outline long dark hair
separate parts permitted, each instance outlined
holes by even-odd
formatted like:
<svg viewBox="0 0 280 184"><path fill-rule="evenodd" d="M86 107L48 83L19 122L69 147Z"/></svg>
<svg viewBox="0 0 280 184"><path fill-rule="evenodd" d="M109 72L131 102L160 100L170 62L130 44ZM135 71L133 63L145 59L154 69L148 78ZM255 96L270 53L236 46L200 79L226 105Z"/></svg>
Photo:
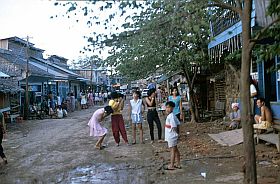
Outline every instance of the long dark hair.
<svg viewBox="0 0 280 184"><path fill-rule="evenodd" d="M105 106L104 109L108 115L109 114L110 114L114 112L111 106Z"/></svg>
<svg viewBox="0 0 280 184"><path fill-rule="evenodd" d="M147 95L150 96L152 95L152 93L156 92L156 89L154 88L152 88L148 90Z"/></svg>
<svg viewBox="0 0 280 184"><path fill-rule="evenodd" d="M175 87L175 86L171 88L171 97L173 94L174 89L178 90L177 91L176 96L179 96L180 95L177 87Z"/></svg>

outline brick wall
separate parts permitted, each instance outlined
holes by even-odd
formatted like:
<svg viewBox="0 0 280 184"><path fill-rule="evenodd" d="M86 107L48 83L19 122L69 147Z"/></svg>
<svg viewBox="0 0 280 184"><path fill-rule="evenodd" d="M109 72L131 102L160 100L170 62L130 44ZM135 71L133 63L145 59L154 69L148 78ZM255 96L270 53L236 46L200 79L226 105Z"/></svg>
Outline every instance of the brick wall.
<svg viewBox="0 0 280 184"><path fill-rule="evenodd" d="M234 71L230 66L226 65L225 68L225 82L226 108L226 114L228 114L232 111L231 108L231 104L234 102L239 102L240 100L240 70L238 70Z"/></svg>

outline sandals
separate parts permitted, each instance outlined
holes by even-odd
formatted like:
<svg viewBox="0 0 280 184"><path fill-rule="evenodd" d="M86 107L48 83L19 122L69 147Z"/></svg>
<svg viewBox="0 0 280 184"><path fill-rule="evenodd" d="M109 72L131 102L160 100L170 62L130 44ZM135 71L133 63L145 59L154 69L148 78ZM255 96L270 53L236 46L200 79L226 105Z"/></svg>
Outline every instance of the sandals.
<svg viewBox="0 0 280 184"><path fill-rule="evenodd" d="M96 149L101 150L102 150L102 147L96 146L95 147Z"/></svg>
<svg viewBox="0 0 280 184"><path fill-rule="evenodd" d="M101 145L103 146L95 146L96 149L102 150L108 146Z"/></svg>

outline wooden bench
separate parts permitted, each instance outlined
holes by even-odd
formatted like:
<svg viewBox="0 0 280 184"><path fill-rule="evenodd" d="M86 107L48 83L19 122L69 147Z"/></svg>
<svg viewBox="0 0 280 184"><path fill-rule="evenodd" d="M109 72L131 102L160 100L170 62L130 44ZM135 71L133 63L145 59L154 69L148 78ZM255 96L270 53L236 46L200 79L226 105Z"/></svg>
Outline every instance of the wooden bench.
<svg viewBox="0 0 280 184"><path fill-rule="evenodd" d="M280 151L280 119L274 118L272 124L272 128L268 128L264 134L256 134L256 142L258 145L260 139L261 140L262 140L269 143L277 145L276 146L279 153Z"/></svg>

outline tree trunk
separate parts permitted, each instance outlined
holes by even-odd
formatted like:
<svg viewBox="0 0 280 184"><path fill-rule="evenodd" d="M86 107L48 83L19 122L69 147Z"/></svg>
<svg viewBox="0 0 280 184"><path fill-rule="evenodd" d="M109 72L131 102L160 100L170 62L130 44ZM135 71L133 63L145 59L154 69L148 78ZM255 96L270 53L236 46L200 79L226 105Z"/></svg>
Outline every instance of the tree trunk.
<svg viewBox="0 0 280 184"><path fill-rule="evenodd" d="M253 123L254 122L250 106L250 82L249 78L250 74L250 69L252 50L250 46L251 32L251 20L252 0L245 0L244 7L242 14L242 53L241 76L241 120L243 129L244 149L245 166L245 170L244 183L253 184L257 183L256 161L255 150Z"/></svg>
<svg viewBox="0 0 280 184"><path fill-rule="evenodd" d="M183 72L185 76L187 84L189 88L190 103L189 103L191 118L191 123L197 123L199 120L199 116L197 100L196 101L194 90L194 77L195 79L196 75L194 75L192 80L190 80L190 77L188 73L185 69L186 68L182 67Z"/></svg>
<svg viewBox="0 0 280 184"><path fill-rule="evenodd" d="M191 121L189 122L193 123L197 123L197 112L196 108L197 109L195 104L196 102L195 97L194 99L194 94L193 89L189 89L190 101L189 105L190 107Z"/></svg>

